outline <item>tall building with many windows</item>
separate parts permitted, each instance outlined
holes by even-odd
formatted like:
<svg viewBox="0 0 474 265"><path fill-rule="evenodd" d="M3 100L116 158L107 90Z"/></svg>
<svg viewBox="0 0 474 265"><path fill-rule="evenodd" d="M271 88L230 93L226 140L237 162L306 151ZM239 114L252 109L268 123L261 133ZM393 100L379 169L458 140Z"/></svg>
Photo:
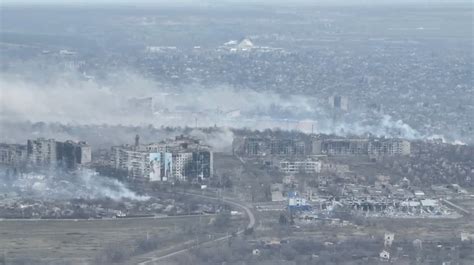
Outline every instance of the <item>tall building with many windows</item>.
<svg viewBox="0 0 474 265"><path fill-rule="evenodd" d="M13 144L0 144L0 164L6 165L15 166L19 165L26 161L27 155L27 149L25 145Z"/></svg>
<svg viewBox="0 0 474 265"><path fill-rule="evenodd" d="M78 142L70 141L62 142L51 139L39 138L35 140L27 140L27 155L29 163L34 166L44 167L57 166L64 166L69 169L73 169L81 165L87 164L91 162L91 147L85 142Z"/></svg>
<svg viewBox="0 0 474 265"><path fill-rule="evenodd" d="M35 140L28 140L27 145L28 159L30 163L36 166L56 166L58 161L57 152L57 142L53 139L49 139L39 138Z"/></svg>
<svg viewBox="0 0 474 265"><path fill-rule="evenodd" d="M209 146L201 145L197 140L180 136L175 139L164 141L157 143L130 146L130 145L117 146L112 148L111 167L128 172L128 175L131 180L176 182L181 181L200 182L211 177L213 173L213 154Z"/></svg>

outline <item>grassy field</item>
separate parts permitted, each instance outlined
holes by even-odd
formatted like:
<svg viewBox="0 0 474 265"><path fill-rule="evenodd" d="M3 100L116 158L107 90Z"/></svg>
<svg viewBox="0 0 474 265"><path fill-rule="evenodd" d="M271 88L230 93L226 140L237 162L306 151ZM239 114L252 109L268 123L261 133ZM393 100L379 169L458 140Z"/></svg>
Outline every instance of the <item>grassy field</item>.
<svg viewBox="0 0 474 265"><path fill-rule="evenodd" d="M208 226L211 216L203 216L199 222L199 217L176 217L157 219L126 219L104 220L51 220L47 221L41 220L0 221L0 258L5 255L7 262L33 261L45 263L50 262L60 262L55 264L64 264L68 262L75 264L87 264L91 261L106 247L112 244L132 245L138 240L150 235L166 236L167 240L161 243L159 248L165 248L169 246L187 240L183 236L192 227L196 228L200 221L203 226Z"/></svg>

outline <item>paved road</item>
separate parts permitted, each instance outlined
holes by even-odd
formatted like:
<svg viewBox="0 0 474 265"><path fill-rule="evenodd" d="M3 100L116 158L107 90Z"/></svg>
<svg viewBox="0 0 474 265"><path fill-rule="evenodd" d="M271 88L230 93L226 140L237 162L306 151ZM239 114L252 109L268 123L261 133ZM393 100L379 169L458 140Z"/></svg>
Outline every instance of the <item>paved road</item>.
<svg viewBox="0 0 474 265"><path fill-rule="evenodd" d="M215 200L220 200L225 203L232 205L245 211L246 214L249 219L249 222L247 226L248 229L253 228L255 224L255 217L249 207L241 202L236 201L230 198L224 197L220 199L217 198L199 194L191 194L192 196L201 197L206 199ZM244 231L240 231L238 232L242 232Z"/></svg>
<svg viewBox="0 0 474 265"><path fill-rule="evenodd" d="M155 219L175 219L196 218L202 216L215 216L215 214L205 214L201 215L195 214L191 214L189 215L171 215L173 216L163 215L150 216L132 217L110 218L93 218L87 219L83 218L79 219L65 218L54 218L46 219L24 218L19 219L17 218L6 218L4 219L0 218L0 222L52 222L50 221L59 222L89 222L112 221L121 221L132 220Z"/></svg>
<svg viewBox="0 0 474 265"><path fill-rule="evenodd" d="M246 229L252 229L255 224L255 217L249 207L242 203L225 197L223 198L219 198L203 195L202 194L186 193L186 195L189 195L202 198L209 200L214 200L219 201L219 200L230 205L237 207L244 211L249 219L249 222ZM194 246L183 246L183 248L167 254L160 256L151 258L146 261L138 263L138 265L150 265L159 264L159 262L164 260L170 257L178 255L190 250ZM204 242L198 245L202 246L211 244L229 239L233 235L228 235L209 241ZM242 234L246 230L239 230L236 234Z"/></svg>

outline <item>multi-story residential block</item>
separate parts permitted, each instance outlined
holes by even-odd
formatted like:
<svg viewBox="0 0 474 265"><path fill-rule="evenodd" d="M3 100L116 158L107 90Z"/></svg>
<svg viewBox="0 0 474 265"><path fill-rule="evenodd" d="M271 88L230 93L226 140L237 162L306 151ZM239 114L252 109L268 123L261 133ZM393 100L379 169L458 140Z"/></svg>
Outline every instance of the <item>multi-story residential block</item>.
<svg viewBox="0 0 474 265"><path fill-rule="evenodd" d="M71 141L61 142L50 139L39 138L39 139L27 141L27 155L29 163L35 166L43 167L58 166L64 166L69 169L73 169L80 165L84 165L91 162L91 147L85 142L78 142Z"/></svg>
<svg viewBox="0 0 474 265"><path fill-rule="evenodd" d="M91 163L91 147L87 143L83 142L65 141L67 142L56 142L57 152L57 157L61 164L70 169L76 168L79 165L83 165Z"/></svg>
<svg viewBox="0 0 474 265"><path fill-rule="evenodd" d="M323 154L333 156L350 156L354 155L385 156L409 155L411 151L410 142L406 140L400 139L371 138L367 139L348 139L344 138L332 139L323 139L315 138L312 142L312 154Z"/></svg>
<svg viewBox="0 0 474 265"><path fill-rule="evenodd" d="M141 151L137 151L133 148L129 146L118 146L112 147L111 158L111 164L113 168L123 170L128 172L128 176L133 179L137 179L144 176L148 176L150 169L149 165L150 161L148 152Z"/></svg>
<svg viewBox="0 0 474 265"><path fill-rule="evenodd" d="M27 145L28 159L30 163L36 166L56 166L58 160L57 153L57 142L53 139L49 139L39 138L35 140L28 140Z"/></svg>
<svg viewBox="0 0 474 265"><path fill-rule="evenodd" d="M327 139L320 141L320 147L315 143L319 143L317 139L313 144L313 148L316 144L317 147L313 150L319 151L322 154L337 156L340 155L368 155L368 147L369 139L347 139L343 138L341 139Z"/></svg>
<svg viewBox="0 0 474 265"><path fill-rule="evenodd" d="M281 172L288 174L306 173L308 174L321 172L322 163L319 161L310 159L306 159L306 160L295 161L291 161L287 160L280 161L280 165L279 168Z"/></svg>
<svg viewBox="0 0 474 265"><path fill-rule="evenodd" d="M369 142L368 151L369 155L374 156L395 156L410 155L411 151L411 146L409 141L400 139L378 139Z"/></svg>
<svg viewBox="0 0 474 265"><path fill-rule="evenodd" d="M173 140L169 140L150 144L129 146L131 145L117 146L112 148L111 165L113 168L123 170L128 172L131 179L139 179L147 181L166 181L170 182L183 181L200 181L212 177L213 171L213 154L210 150L209 146L202 145L196 140L180 136Z"/></svg>
<svg viewBox="0 0 474 265"><path fill-rule="evenodd" d="M26 161L27 155L27 149L25 145L13 144L0 144L0 164L7 165L15 166L20 164Z"/></svg>
<svg viewBox="0 0 474 265"><path fill-rule="evenodd" d="M234 138L233 147L234 153L243 156L257 157L270 156L300 156L309 155L311 148L310 144L303 140L287 138L270 138L246 137L240 138Z"/></svg>
<svg viewBox="0 0 474 265"><path fill-rule="evenodd" d="M182 153L177 153L173 154L173 174L175 178L176 181L185 181L186 179L186 170L188 163L192 160L193 154L190 152L184 152Z"/></svg>

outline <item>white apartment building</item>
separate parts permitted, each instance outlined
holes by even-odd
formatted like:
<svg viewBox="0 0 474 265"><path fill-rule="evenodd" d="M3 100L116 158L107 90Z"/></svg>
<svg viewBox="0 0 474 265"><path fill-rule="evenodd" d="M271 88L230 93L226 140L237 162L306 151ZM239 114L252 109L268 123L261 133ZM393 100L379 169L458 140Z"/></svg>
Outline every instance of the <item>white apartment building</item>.
<svg viewBox="0 0 474 265"><path fill-rule="evenodd" d="M307 160L297 161L290 161L288 160L280 161L280 171L287 174L306 173L317 173L321 172L322 163L319 161L308 159Z"/></svg>

